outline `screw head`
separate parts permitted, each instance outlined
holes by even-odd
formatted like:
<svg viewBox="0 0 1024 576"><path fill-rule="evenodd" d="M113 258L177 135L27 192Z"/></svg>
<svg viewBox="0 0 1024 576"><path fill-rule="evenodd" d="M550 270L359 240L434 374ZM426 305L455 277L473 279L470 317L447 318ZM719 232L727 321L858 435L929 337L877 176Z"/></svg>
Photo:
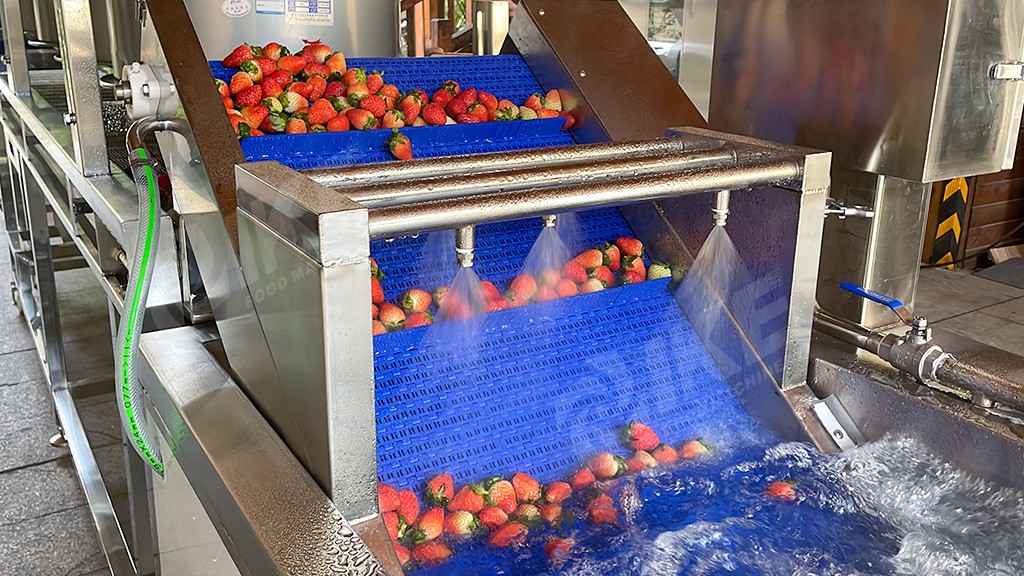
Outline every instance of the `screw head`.
<svg viewBox="0 0 1024 576"><path fill-rule="evenodd" d="M68 112L63 114L63 121L66 126L74 125L77 121L76 114Z"/></svg>
<svg viewBox="0 0 1024 576"><path fill-rule="evenodd" d="M545 11L544 9L540 9L538 12L539 17L540 16L544 16L545 15Z"/></svg>

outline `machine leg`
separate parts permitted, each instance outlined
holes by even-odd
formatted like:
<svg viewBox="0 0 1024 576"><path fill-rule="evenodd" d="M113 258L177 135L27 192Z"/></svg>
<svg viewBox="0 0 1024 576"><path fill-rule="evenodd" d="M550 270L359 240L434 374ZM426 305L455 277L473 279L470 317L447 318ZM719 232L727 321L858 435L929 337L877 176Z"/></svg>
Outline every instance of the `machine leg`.
<svg viewBox="0 0 1024 576"><path fill-rule="evenodd" d="M156 576L153 516L151 493L151 476L147 465L124 440L124 449L126 468L126 475L133 541L135 566L138 576Z"/></svg>

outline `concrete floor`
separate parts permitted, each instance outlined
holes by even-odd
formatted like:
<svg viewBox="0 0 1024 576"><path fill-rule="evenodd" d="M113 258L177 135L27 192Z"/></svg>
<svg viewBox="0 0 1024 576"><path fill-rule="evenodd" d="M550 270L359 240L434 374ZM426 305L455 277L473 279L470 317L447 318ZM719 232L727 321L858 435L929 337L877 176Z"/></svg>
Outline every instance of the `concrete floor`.
<svg viewBox="0 0 1024 576"><path fill-rule="evenodd" d="M0 444L4 447L0 455L0 575L89 576L109 574L80 485L67 450L50 446L48 439L55 431L54 414L46 383L29 331L5 294L0 302ZM1024 291L960 272L932 269L922 271L917 313L928 315L938 326L1020 355L1024 349ZM58 273L63 325L74 379L112 373L112 359L104 296L87 270ZM112 390L77 402L119 516L127 519L122 446ZM0 287L8 286L11 278L6 240L0 239Z"/></svg>

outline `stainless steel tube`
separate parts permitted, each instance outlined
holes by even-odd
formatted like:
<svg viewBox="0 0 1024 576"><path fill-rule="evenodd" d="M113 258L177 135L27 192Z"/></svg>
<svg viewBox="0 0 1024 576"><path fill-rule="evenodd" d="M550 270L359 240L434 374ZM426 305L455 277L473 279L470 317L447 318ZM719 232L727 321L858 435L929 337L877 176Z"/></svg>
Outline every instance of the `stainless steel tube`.
<svg viewBox="0 0 1024 576"><path fill-rule="evenodd" d="M987 399L998 402L1007 407L1019 410L1024 410L1024 385L1009 380L963 363L953 358L948 358L936 368L936 378L943 383L955 385L974 393L980 393Z"/></svg>
<svg viewBox="0 0 1024 576"><path fill-rule="evenodd" d="M521 169L525 166L536 167L548 167L585 164L630 158L681 153L693 150L695 145L681 138L672 137L649 140L614 142L484 154L421 159L398 163L391 162L344 167L303 171L304 175L329 188L341 188L353 185L360 186L407 180L429 178L470 173Z"/></svg>
<svg viewBox="0 0 1024 576"><path fill-rule="evenodd" d="M129 151L145 148L144 141L145 137L150 134L161 131L172 131L186 136L190 134L190 128L188 123L184 119L178 118L167 118L147 117L134 121L130 126L126 135L126 146Z"/></svg>
<svg viewBox="0 0 1024 576"><path fill-rule="evenodd" d="M814 314L814 327L834 338L854 345L875 354L879 354L882 335L871 330L861 325L845 319L833 316L818 308Z"/></svg>
<svg viewBox="0 0 1024 576"><path fill-rule="evenodd" d="M368 207L381 207L472 195L521 190L559 185L580 184L610 179L621 175L642 176L671 173L689 169L720 166L736 160L735 151L725 148L712 150L622 159L583 166L571 165L542 168L533 167L501 172L441 177L407 182L394 182L363 188L343 190L345 196Z"/></svg>
<svg viewBox="0 0 1024 576"><path fill-rule="evenodd" d="M629 204L726 189L741 189L755 186L791 182L802 175L802 167L793 160L779 160L750 166L742 164L722 168L688 170L666 175L626 178L602 182L497 193L486 195L430 201L391 207L369 209L369 231L372 238L388 237L411 233L455 228L471 224L511 220L600 207Z"/></svg>

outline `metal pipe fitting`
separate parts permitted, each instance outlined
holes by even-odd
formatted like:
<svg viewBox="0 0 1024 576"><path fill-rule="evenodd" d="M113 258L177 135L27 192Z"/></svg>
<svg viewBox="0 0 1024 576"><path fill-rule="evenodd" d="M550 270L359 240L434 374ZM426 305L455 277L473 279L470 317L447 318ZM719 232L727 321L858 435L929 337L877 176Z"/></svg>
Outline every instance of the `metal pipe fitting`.
<svg viewBox="0 0 1024 576"><path fill-rule="evenodd" d="M722 190L716 194L715 206L712 210L715 226L724 227L726 223L729 213L729 200L730 190Z"/></svg>
<svg viewBox="0 0 1024 576"><path fill-rule="evenodd" d="M130 126L126 134L126 145L129 151L140 149L145 149L144 141L146 137L154 133L162 131L172 131L187 136L191 133L189 125L184 119L172 117L170 118L146 117L134 121Z"/></svg>
<svg viewBox="0 0 1024 576"><path fill-rule="evenodd" d="M455 245L457 262L460 268L472 268L474 261L475 237L475 225L467 225L456 228Z"/></svg>
<svg viewBox="0 0 1024 576"><path fill-rule="evenodd" d="M724 189L742 189L770 184L777 185L798 179L802 174L802 167L793 160L761 161L707 170L687 170L667 175L625 178L601 182L497 193L480 196L439 200L369 210L369 230L371 238L391 237L406 234L456 228L472 224L513 220L602 207L632 204Z"/></svg>
<svg viewBox="0 0 1024 576"><path fill-rule="evenodd" d="M557 215L546 215L541 217L542 223L545 228L554 228L557 223Z"/></svg>

